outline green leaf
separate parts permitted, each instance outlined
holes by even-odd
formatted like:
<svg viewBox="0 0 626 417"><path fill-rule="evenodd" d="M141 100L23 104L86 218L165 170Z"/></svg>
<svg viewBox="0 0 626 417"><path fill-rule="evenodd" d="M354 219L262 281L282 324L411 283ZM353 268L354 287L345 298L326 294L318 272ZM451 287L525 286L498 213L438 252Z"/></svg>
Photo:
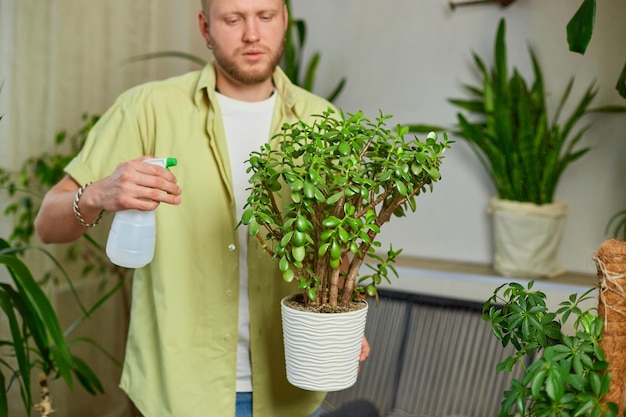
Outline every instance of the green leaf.
<svg viewBox="0 0 626 417"><path fill-rule="evenodd" d="M326 201L326 204L331 205L335 204L343 197L344 193L345 192L339 191L338 192L329 197Z"/></svg>
<svg viewBox="0 0 626 417"><path fill-rule="evenodd" d="M31 367L29 361L26 341L22 336L17 318L15 314L9 293L5 292L0 287L0 306L5 313L8 320L13 342L12 347L17 360L19 372L25 387L30 387L30 381ZM32 405L32 398L30 388L25 390L27 396L26 399L25 404L29 409ZM0 391L5 392L4 387L4 383L0 387ZM17 297L20 294L14 293Z"/></svg>
<svg viewBox="0 0 626 417"><path fill-rule="evenodd" d="M289 263L286 257L287 256L282 256L279 262L279 268L281 272L284 272L288 270L289 268Z"/></svg>
<svg viewBox="0 0 626 417"><path fill-rule="evenodd" d="M544 370L538 373L535 376L532 381L531 387L531 391L534 397L539 397L541 390L542 392L544 382L545 382L547 376L547 372L548 371Z"/></svg>
<svg viewBox="0 0 626 417"><path fill-rule="evenodd" d="M398 179L395 180L396 188L397 190L400 195L405 196L407 195L407 191L408 191L406 186L403 182Z"/></svg>
<svg viewBox="0 0 626 417"><path fill-rule="evenodd" d="M81 359L75 356L72 356L73 362L73 369L74 373L81 384L87 391L93 395L95 395L98 393L104 393L103 387L100 381L96 375L90 367Z"/></svg>
<svg viewBox="0 0 626 417"><path fill-rule="evenodd" d="M259 231L259 226L255 219L252 219L249 224L248 227L248 234L252 236L257 235L257 234Z"/></svg>
<svg viewBox="0 0 626 417"><path fill-rule="evenodd" d="M594 406L594 402L591 399L587 401L582 403L575 409L573 415L576 416L574 417L587 415L587 412Z"/></svg>
<svg viewBox="0 0 626 417"><path fill-rule="evenodd" d="M294 246L291 251L293 257L296 262L302 262L304 259L306 254L305 247L303 246Z"/></svg>
<svg viewBox="0 0 626 417"><path fill-rule="evenodd" d="M254 216L254 211L250 208L249 208L245 210L242 215L242 222L244 225L248 225L253 218Z"/></svg>
<svg viewBox="0 0 626 417"><path fill-rule="evenodd" d="M283 277L284 281L288 282L288 283L292 282L295 275L294 271L291 269L289 269L283 272Z"/></svg>
<svg viewBox="0 0 626 417"><path fill-rule="evenodd" d="M326 218L322 221L322 225L326 228L332 229L335 228L341 224L341 220L335 216L330 216Z"/></svg>
<svg viewBox="0 0 626 417"><path fill-rule="evenodd" d="M46 296L33 278L28 268L17 257L10 255L0 255L0 264L4 264L10 271L15 283L19 290L24 296L30 310L34 312L45 325L47 331L54 342L58 354L55 358L59 373L64 378L69 388L73 387L71 372L72 361L71 356L55 312Z"/></svg>
<svg viewBox="0 0 626 417"><path fill-rule="evenodd" d="M592 390L595 394L600 395L602 391L603 386L601 376L597 373L593 372L589 374L589 379Z"/></svg>
<svg viewBox="0 0 626 417"><path fill-rule="evenodd" d="M559 402L565 391L565 383L559 372L555 369L553 369L546 375L546 392L550 398L554 401Z"/></svg>
<svg viewBox="0 0 626 417"><path fill-rule="evenodd" d="M583 0L583 2L575 14L571 19L567 26L567 39L570 51L584 54L591 39L593 32L595 22L596 4L596 0Z"/></svg>
<svg viewBox="0 0 626 417"><path fill-rule="evenodd" d="M626 62L620 74L618 81L616 85L616 88L620 95L624 98L626 98Z"/></svg>
<svg viewBox="0 0 626 417"><path fill-rule="evenodd" d="M0 417L8 417L8 402L7 393L5 389L6 384L4 376L2 372L0 372Z"/></svg>

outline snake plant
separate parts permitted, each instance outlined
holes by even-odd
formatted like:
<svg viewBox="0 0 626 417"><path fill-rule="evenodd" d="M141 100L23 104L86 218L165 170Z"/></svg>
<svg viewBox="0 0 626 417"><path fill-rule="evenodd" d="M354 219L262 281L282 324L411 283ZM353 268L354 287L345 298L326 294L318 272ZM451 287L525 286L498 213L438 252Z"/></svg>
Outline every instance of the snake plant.
<svg viewBox="0 0 626 417"><path fill-rule="evenodd" d="M517 69L509 73L505 36L505 19L500 19L495 42L495 63L490 69L477 54L473 54L474 62L482 78L480 86L464 85L465 90L471 95L470 99L449 99L451 103L463 110L457 114L458 128L455 133L469 142L493 181L500 199L541 204L547 204L553 202L558 184L565 169L590 151L590 146L580 146L580 142L589 125L577 128L578 123L590 112L613 112L625 110L618 106L608 106L592 109L590 106L598 91L594 84L590 84L569 115L562 118L562 114L574 84L574 77L570 79L551 119L549 115L543 76L539 62L532 48L529 49L534 75L534 82L529 85Z"/></svg>

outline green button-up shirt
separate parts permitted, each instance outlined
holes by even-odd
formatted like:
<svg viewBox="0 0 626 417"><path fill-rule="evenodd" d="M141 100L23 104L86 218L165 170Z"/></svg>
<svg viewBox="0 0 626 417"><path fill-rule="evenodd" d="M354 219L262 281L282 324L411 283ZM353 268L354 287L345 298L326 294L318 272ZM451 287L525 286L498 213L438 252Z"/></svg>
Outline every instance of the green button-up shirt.
<svg viewBox="0 0 626 417"><path fill-rule="evenodd" d="M122 95L94 127L82 151L66 168L66 172L81 184L110 175L119 163L147 154L178 158L178 165L171 169L183 191L181 204L177 206L162 204L156 211L157 240L155 256L151 264L135 271L132 286L133 302L121 386L146 417L181 417L234 416L238 326L239 244L235 228L237 224L227 145L215 88L215 71L210 63L203 70L162 81L149 83L131 89ZM248 261L249 281L250 335L254 417L306 417L320 405L325 394L299 390L286 381L282 338L279 299L298 290L283 282L274 261L260 250L257 240L251 237ZM272 135L279 132L282 124L301 120L311 121L311 115L320 114L332 104L292 84L281 70L277 69L273 76L277 94L271 129Z"/></svg>

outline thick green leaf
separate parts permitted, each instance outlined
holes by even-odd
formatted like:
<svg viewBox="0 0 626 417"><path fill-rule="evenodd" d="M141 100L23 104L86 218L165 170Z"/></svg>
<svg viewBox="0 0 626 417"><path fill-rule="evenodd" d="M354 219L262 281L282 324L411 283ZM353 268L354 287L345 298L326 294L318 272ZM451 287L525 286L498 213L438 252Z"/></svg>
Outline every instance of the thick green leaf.
<svg viewBox="0 0 626 417"><path fill-rule="evenodd" d="M8 320L13 343L12 347L16 357L23 386L30 387L30 380L31 366L29 360L27 341L22 335L18 319L15 314L9 293L5 292L0 288L0 307L5 313ZM32 405L32 399L30 389L26 389L26 402L25 406L29 409ZM4 392L4 383L0 387L0 391Z"/></svg>
<svg viewBox="0 0 626 417"><path fill-rule="evenodd" d="M16 257L11 255L0 255L0 264L3 264L10 269L14 280L19 292L23 295L29 309L37 314L46 327L47 331L52 339L55 343L57 354L55 358L59 373L64 379L70 388L73 386L71 372L71 367L72 359L55 312L48 299L32 276L25 264Z"/></svg>
<svg viewBox="0 0 626 417"><path fill-rule="evenodd" d="M596 0L583 0L583 2L575 14L571 19L567 26L567 38L570 51L584 54L591 39L593 32L595 22L596 4Z"/></svg>
<svg viewBox="0 0 626 417"><path fill-rule="evenodd" d="M497 193L501 199L532 202L538 204L545 204L553 201L559 181L566 168L585 154L591 148L578 146L586 127L575 131L576 126L586 114L595 110L589 107L598 91L591 85L568 116L562 122L560 117L573 86L573 77L569 82L552 119L549 123L547 104L542 71L534 51L529 48L535 80L529 86L517 69L513 69L513 75L508 74L504 19L501 19L496 35L494 50L495 63L488 70L481 58L474 54L474 62L482 77L482 84L478 87L464 87L471 95L472 99L448 99L451 103L468 113L472 114L471 118L457 112L458 128L457 134L467 140L496 187ZM623 111L619 106L607 106L596 109L605 113Z"/></svg>
<svg viewBox="0 0 626 417"><path fill-rule="evenodd" d="M77 378L81 384L87 391L93 395L95 395L98 393L104 393L103 387L100 381L92 369L81 359L75 356L72 356L73 364L73 371Z"/></svg>
<svg viewBox="0 0 626 417"><path fill-rule="evenodd" d="M7 394L5 388L6 384L4 376L2 372L0 372L0 417L8 417L8 401Z"/></svg>

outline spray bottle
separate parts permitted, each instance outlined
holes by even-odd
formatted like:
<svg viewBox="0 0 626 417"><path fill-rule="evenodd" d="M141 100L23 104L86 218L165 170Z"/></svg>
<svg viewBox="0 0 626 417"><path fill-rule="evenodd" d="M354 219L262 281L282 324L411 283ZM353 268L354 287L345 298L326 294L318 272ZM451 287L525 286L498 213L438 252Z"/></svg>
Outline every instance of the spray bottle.
<svg viewBox="0 0 626 417"><path fill-rule="evenodd" d="M112 262L119 266L129 268L139 268L144 266L151 262L154 256L156 233L155 215L154 210L148 211L130 209L117 212L113 220L107 241L106 250L107 255ZM163 166L166 169L177 164L176 158L159 158L157 159L149 159L142 162Z"/></svg>

